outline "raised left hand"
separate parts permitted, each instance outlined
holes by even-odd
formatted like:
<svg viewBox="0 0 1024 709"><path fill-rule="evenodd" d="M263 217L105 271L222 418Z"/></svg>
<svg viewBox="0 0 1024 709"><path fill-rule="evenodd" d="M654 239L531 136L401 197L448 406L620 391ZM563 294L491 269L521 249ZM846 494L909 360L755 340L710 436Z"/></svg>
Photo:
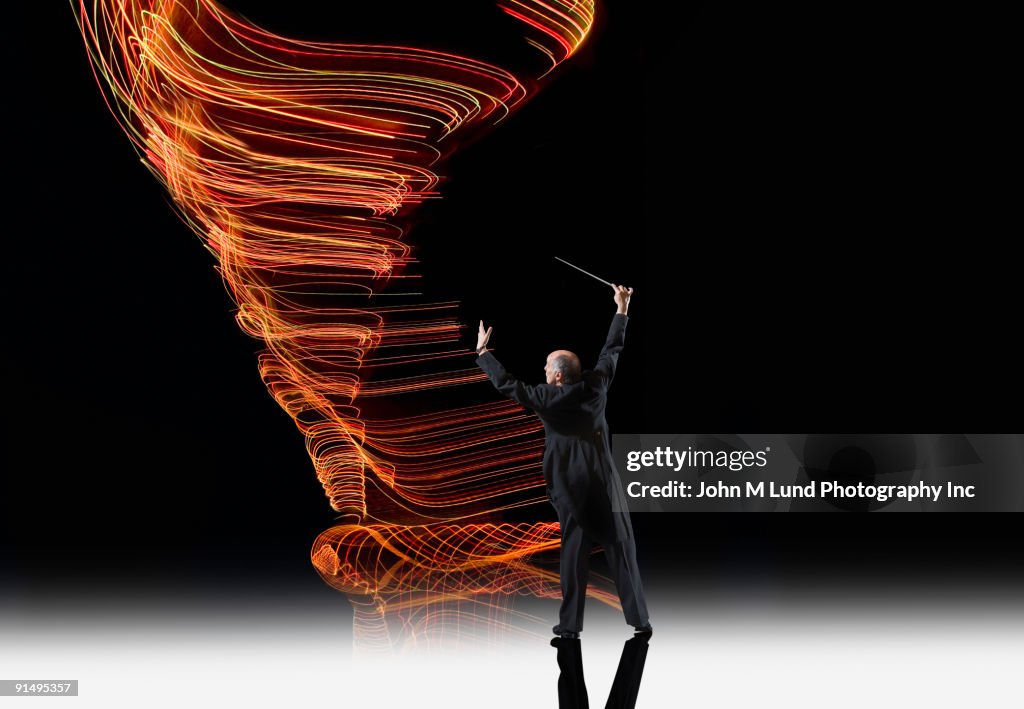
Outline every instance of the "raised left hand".
<svg viewBox="0 0 1024 709"><path fill-rule="evenodd" d="M480 354L480 350L486 347L494 326L488 327L485 332L483 321L480 319L476 350Z"/></svg>

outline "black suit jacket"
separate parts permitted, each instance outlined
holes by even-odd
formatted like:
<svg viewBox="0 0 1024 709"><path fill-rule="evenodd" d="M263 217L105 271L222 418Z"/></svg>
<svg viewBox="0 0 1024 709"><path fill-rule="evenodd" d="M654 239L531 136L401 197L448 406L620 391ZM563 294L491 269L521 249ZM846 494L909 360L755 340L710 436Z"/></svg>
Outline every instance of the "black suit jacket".
<svg viewBox="0 0 1024 709"><path fill-rule="evenodd" d="M543 473L549 498L561 516L571 514L591 537L600 543L619 542L632 537L632 529L622 484L612 458L605 414L608 389L614 377L619 355L623 347L628 316L616 313L596 365L592 370L585 370L577 383L560 386L546 384L528 385L511 376L492 353L486 352L475 360L498 390L536 413L544 425L546 441L543 463Z"/></svg>

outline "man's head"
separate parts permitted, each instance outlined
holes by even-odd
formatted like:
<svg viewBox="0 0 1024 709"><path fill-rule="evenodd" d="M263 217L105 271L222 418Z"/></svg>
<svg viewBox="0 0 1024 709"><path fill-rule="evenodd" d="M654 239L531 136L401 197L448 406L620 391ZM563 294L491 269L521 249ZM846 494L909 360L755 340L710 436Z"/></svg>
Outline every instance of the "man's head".
<svg viewBox="0 0 1024 709"><path fill-rule="evenodd" d="M566 350L557 350L548 355L544 369L547 383L559 386L575 383L579 380L581 373L580 359L573 352Z"/></svg>

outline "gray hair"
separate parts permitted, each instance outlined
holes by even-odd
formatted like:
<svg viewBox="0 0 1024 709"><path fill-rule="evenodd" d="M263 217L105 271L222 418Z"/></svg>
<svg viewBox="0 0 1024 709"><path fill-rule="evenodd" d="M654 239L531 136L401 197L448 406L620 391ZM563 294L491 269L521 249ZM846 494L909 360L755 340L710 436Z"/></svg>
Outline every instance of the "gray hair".
<svg viewBox="0 0 1024 709"><path fill-rule="evenodd" d="M551 367L553 371L561 373L564 382L570 384L577 382L581 376L581 367L579 358L574 355L572 357L565 355L559 355L551 359Z"/></svg>

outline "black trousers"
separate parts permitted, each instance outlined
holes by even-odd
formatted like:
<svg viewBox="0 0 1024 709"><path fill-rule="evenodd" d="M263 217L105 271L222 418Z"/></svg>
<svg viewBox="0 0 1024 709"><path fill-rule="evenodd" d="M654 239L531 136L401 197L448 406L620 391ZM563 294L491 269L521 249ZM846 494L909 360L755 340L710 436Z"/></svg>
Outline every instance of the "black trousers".
<svg viewBox="0 0 1024 709"><path fill-rule="evenodd" d="M578 632L582 630L591 551L597 542L586 533L572 514L556 505L558 511L561 528L560 578L563 597L559 613L559 625L562 630ZM627 625L642 626L650 621L638 567L634 540L631 536L626 542L603 544L606 560L613 576Z"/></svg>

